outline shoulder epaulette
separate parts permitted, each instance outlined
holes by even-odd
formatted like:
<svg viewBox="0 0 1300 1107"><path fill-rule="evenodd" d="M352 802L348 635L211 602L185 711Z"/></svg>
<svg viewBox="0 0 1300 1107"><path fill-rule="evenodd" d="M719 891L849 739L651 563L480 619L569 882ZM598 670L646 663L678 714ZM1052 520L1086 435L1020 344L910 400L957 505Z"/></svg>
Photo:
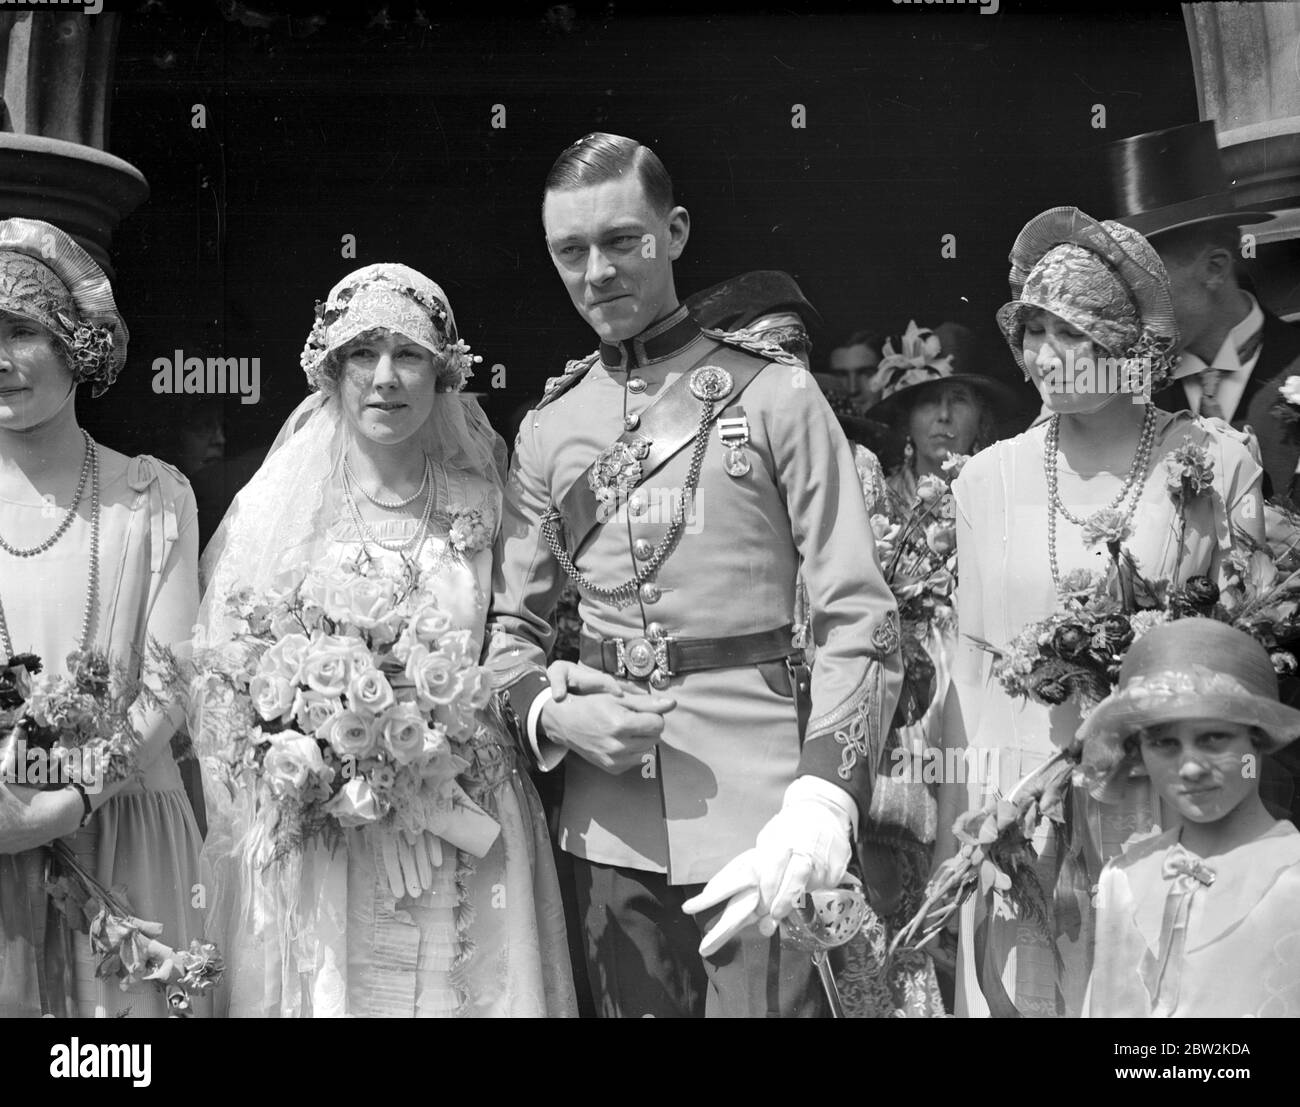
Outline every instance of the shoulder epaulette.
<svg viewBox="0 0 1300 1107"><path fill-rule="evenodd" d="M702 328L703 334L727 345L746 351L765 360L796 367L803 368L804 364L801 359L777 345L763 340L751 332L744 330L731 332Z"/></svg>
<svg viewBox="0 0 1300 1107"><path fill-rule="evenodd" d="M537 411L557 399L577 384L596 362L599 356L599 349L583 358L570 360L562 374L548 379L544 387L544 395L537 405Z"/></svg>

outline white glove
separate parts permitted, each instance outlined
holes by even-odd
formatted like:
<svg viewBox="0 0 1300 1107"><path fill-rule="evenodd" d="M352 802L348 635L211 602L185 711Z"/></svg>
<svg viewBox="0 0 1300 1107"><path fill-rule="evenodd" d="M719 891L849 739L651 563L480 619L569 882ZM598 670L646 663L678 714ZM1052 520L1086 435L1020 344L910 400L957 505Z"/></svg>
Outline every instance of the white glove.
<svg viewBox="0 0 1300 1107"><path fill-rule="evenodd" d="M427 830L414 834L389 828L381 838L381 852L392 893L398 900L407 895L416 899L432 886L434 870L442 864L441 841Z"/></svg>
<svg viewBox="0 0 1300 1107"><path fill-rule="evenodd" d="M684 912L694 915L727 899L731 900L698 948L703 957L716 952L745 927L757 921L761 934L770 935L804 892L836 887L844 878L851 852L850 843L857 817L856 803L847 792L820 778L803 776L788 787L781 810L758 833L756 845L731 861L710 880L701 893L683 904Z"/></svg>

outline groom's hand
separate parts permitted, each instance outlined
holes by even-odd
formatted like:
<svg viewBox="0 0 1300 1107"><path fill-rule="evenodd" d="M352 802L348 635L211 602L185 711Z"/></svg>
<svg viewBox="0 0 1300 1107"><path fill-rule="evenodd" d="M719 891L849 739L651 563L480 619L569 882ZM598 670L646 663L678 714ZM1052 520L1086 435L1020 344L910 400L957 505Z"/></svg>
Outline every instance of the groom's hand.
<svg viewBox="0 0 1300 1107"><path fill-rule="evenodd" d="M771 935L805 892L835 887L844 877L850 857L855 811L854 800L844 791L824 780L803 775L788 787L781 810L759 831L755 845L724 866L696 896L684 902L683 911L695 915L726 901L727 905L703 939L698 952L707 958L747 927L756 922L762 935Z"/></svg>
<svg viewBox="0 0 1300 1107"><path fill-rule="evenodd" d="M541 708L540 721L548 740L567 748L609 774L619 774L640 765L661 738L664 724L663 714L676 706L673 699L663 695L625 693L611 677L583 667L569 665L567 670L558 673L556 662L548 672L552 683L554 697ZM564 680L564 695L557 694L557 680Z"/></svg>

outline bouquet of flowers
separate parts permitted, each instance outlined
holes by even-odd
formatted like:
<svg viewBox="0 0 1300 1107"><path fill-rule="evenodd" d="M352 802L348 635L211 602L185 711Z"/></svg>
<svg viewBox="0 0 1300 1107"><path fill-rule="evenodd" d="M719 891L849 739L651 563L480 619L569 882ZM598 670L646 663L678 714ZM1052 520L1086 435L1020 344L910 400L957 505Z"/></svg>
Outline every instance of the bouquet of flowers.
<svg viewBox="0 0 1300 1107"><path fill-rule="evenodd" d="M224 961L215 943L192 940L187 949L173 949L162 940L162 925L136 918L121 892L108 889L87 870L64 842L56 841L50 848L57 863L58 876L46 885L48 893L76 929L87 931L93 953L97 956L96 976L101 979L118 979L123 991L141 982L151 982L164 992L171 1017L192 1017L194 996L206 993L220 982L224 974Z"/></svg>
<svg viewBox="0 0 1300 1107"><path fill-rule="evenodd" d="M895 722L910 726L922 717L935 696L936 670L926 646L934 630L945 632L955 625L953 598L956 582L955 506L949 485L969 458L955 455L943 463L949 480L927 474L919 479L914 499L909 504L893 493L887 498L887 513L872 515L871 522L884 576L896 600L900 619L904 680Z"/></svg>
<svg viewBox="0 0 1300 1107"><path fill-rule="evenodd" d="M1221 619L1255 636L1268 650L1281 679L1295 676L1300 642L1300 518L1282 506L1269 505L1269 541L1262 544L1243 532L1235 533L1223 588L1204 575L1151 581L1143 575L1124 544L1131 534L1128 520L1116 510L1101 510L1086 520L1085 543L1105 546L1111 560L1107 572L1073 572L1060 579L1058 611L1026 627L1005 650L976 639L976 644L996 655L992 672L1009 694L1052 706L1074 701L1086 712L1114 689L1123 660L1133 643L1155 625L1188 616ZM1044 817L1062 825L1069 817L1071 785L1089 783L1081 777L1082 744L1072 743L1024 778L1005 796L994 794L982 807L965 812L952 827L962 848L932 876L922 907L895 937L891 949L919 948L932 940L966 899L977 890L991 900L993 912L1023 917L1030 926L1047 925L1049 905L1035 875L1033 838ZM1189 505L1212 489L1213 463L1203 448L1187 442L1166 459L1166 487L1178 510L1177 541L1181 561Z"/></svg>
<svg viewBox="0 0 1300 1107"><path fill-rule="evenodd" d="M147 704L160 702L144 677L128 678L123 666L115 669L103 651L73 651L66 660L67 676L50 674L36 655L22 654L9 658L0 669L0 777L7 781L42 788L57 788L76 783L92 791L125 779L135 771L139 740L129 716L130 705L140 698ZM168 649L151 642L145 668L165 685L173 685L180 667Z"/></svg>
<svg viewBox="0 0 1300 1107"><path fill-rule="evenodd" d="M227 597L227 610L241 629L230 642L201 652L196 689L204 719L202 747L212 750L233 794L250 788L253 796L253 858L262 867L298 852L315 838L333 846L346 828L375 824L411 843L428 832L481 857L499 830L495 822L471 801L455 778L471 764L457 752L483 729L476 716L492 699L488 676L472 651L471 632L457 628L411 562L397 572L363 555L335 571L313 571L288 591L262 595L244 587Z"/></svg>
<svg viewBox="0 0 1300 1107"><path fill-rule="evenodd" d="M140 740L129 717L130 705L141 699L146 706L160 701L143 676L131 678L99 651L75 651L67 657L68 676L52 676L33 653L9 657L0 674L0 780L41 789L55 789L74 784L92 793L135 774ZM164 991L173 1017L189 1017L193 996L211 990L225 971L220 953L214 944L192 941L188 950L175 950L162 941L162 925L136 918L121 892L108 889L84 867L68 844L60 839L47 846L54 863L46 889L74 929L86 932L97 961L96 976L120 981L123 989L148 980ZM145 669L164 686L175 687L181 667L171 652L151 641Z"/></svg>

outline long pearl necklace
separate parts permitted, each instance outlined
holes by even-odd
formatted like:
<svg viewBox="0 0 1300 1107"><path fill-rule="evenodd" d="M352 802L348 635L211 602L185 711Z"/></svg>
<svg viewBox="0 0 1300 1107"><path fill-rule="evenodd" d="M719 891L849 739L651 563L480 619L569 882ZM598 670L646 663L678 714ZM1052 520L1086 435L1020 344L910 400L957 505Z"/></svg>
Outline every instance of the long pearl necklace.
<svg viewBox="0 0 1300 1107"><path fill-rule="evenodd" d="M1049 423L1046 435L1044 464L1048 495L1048 541L1049 563L1054 584L1059 590L1060 578L1057 548L1057 529L1056 516L1058 512L1069 522L1080 527L1086 526L1089 520L1078 518L1068 511L1059 495L1059 453L1060 415L1054 415ZM1088 518L1093 518L1105 511L1118 510L1131 495L1131 501L1123 511L1123 525L1126 530L1135 515L1145 481L1155 437L1157 416L1155 405L1148 403L1132 464L1118 494L1105 508L1100 509Z"/></svg>
<svg viewBox="0 0 1300 1107"><path fill-rule="evenodd" d="M395 553L405 553L422 543L427 533L427 527L432 514L435 497L433 487L429 486L421 520L415 531L409 539L394 543L381 540L372 532L363 519L351 488L353 479L345 462L343 487L345 500L354 524L364 543L370 543ZM431 464L426 454L426 470L431 469Z"/></svg>
<svg viewBox="0 0 1300 1107"><path fill-rule="evenodd" d="M100 515L99 472L97 447L87 432L83 428L86 450L81 475L72 504L63 521L52 536L37 546L27 550L14 547L0 538L0 548L13 556L25 558L35 556L53 546L68 529L82 498L88 474L91 487L91 534L88 585L79 638L79 650L84 653L90 644L99 584L99 533ZM15 654L2 603L0 603L0 646L6 660Z"/></svg>

